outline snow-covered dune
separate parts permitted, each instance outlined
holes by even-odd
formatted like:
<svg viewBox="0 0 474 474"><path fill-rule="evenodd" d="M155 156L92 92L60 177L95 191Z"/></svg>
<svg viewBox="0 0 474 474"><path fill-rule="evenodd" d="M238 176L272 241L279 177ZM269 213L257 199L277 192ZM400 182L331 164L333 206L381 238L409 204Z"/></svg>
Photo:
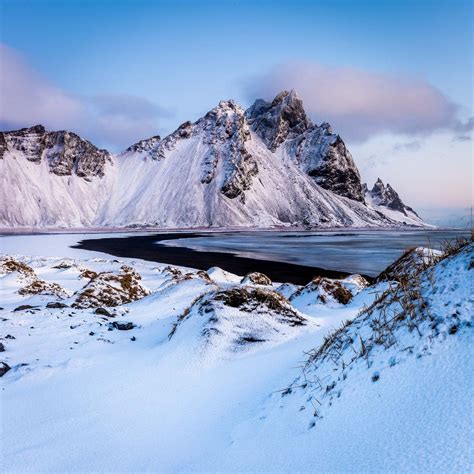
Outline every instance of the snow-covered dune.
<svg viewBox="0 0 474 474"><path fill-rule="evenodd" d="M6 471L161 471L245 471L288 472L381 471L468 472L474 467L470 447L472 427L466 404L472 389L472 283L474 244L470 243L441 255L415 249L412 259L408 254L371 286L358 275L343 280L315 279L303 287L271 281L263 275L236 276L215 267L207 272L125 259L3 256L0 262L0 349L2 396L2 469Z"/></svg>

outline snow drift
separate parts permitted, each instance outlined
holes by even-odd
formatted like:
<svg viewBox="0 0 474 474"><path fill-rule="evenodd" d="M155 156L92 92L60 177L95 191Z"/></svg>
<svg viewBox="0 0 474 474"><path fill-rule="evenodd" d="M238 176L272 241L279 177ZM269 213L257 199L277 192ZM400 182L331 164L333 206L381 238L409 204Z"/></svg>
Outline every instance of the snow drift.
<svg viewBox="0 0 474 474"><path fill-rule="evenodd" d="M474 267L474 244L462 242L435 254L424 249L414 249L385 271L373 286L357 275L341 280L316 279L302 287L271 282L260 273L245 278L214 268L206 272L132 260L82 259L6 256L0 262L1 329L0 348L0 374L2 386L2 468L6 471L103 471L348 472L472 472L472 424L465 406L472 389L472 274ZM65 291L59 294L51 291L23 292L22 287L38 280ZM93 288L89 305L72 306L87 288Z"/></svg>

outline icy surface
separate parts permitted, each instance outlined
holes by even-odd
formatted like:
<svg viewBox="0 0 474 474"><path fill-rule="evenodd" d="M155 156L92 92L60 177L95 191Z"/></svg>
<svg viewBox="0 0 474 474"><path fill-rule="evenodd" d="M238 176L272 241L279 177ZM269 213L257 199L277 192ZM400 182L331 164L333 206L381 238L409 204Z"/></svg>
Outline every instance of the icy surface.
<svg viewBox="0 0 474 474"><path fill-rule="evenodd" d="M350 230L352 231L298 232L289 231L283 232L238 232L210 233L199 237L189 238L185 235L179 239L160 241L171 246L180 246L201 251L212 251L236 254L243 257L286 262L354 273L359 273L375 277L386 267L410 248L430 245L437 249L445 241L456 237L469 236L469 232L452 230L381 231L373 230L362 231Z"/></svg>

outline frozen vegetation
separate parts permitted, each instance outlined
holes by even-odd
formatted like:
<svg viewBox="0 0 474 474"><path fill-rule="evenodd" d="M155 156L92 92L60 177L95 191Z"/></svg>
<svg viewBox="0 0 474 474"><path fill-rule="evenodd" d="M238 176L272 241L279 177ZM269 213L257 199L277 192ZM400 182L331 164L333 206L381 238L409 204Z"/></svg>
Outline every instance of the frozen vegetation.
<svg viewBox="0 0 474 474"><path fill-rule="evenodd" d="M0 261L1 321L0 354L2 471L267 471L472 472L472 420L468 401L472 393L472 338L474 244L461 240L437 252L424 248L411 249L370 284L358 274L341 280L316 278L304 286L272 281L261 273L237 276L218 268L201 271L128 259L121 260L78 254L69 257L4 255Z"/></svg>

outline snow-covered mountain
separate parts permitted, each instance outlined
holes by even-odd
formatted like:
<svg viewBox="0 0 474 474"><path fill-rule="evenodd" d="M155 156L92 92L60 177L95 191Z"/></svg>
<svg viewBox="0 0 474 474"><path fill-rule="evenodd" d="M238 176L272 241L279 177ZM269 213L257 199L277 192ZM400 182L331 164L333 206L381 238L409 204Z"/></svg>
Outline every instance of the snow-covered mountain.
<svg viewBox="0 0 474 474"><path fill-rule="evenodd" d="M379 177L371 190L370 191L365 183L363 186L365 201L368 206L381 212L386 215L395 219L402 219L407 223L415 225L422 224L423 221L419 215L410 207L405 204L397 193L388 182L386 187ZM400 216L406 216L404 218Z"/></svg>
<svg viewBox="0 0 474 474"><path fill-rule="evenodd" d="M195 123L186 122L170 135L162 139L158 136L137 142L118 156L100 149L73 133L65 131L49 132L41 126L0 133L1 202L0 225L4 227L73 227L104 226L213 227L246 226L260 227L296 225L334 227L392 226L401 224L424 225L420 218L406 206L397 206L388 194L397 194L388 186L380 200L374 190L365 195L359 172L350 153L342 140L326 122L319 126L311 123L304 110L302 102L295 92L283 91L271 103L258 99L246 112L233 101L223 101Z"/></svg>

